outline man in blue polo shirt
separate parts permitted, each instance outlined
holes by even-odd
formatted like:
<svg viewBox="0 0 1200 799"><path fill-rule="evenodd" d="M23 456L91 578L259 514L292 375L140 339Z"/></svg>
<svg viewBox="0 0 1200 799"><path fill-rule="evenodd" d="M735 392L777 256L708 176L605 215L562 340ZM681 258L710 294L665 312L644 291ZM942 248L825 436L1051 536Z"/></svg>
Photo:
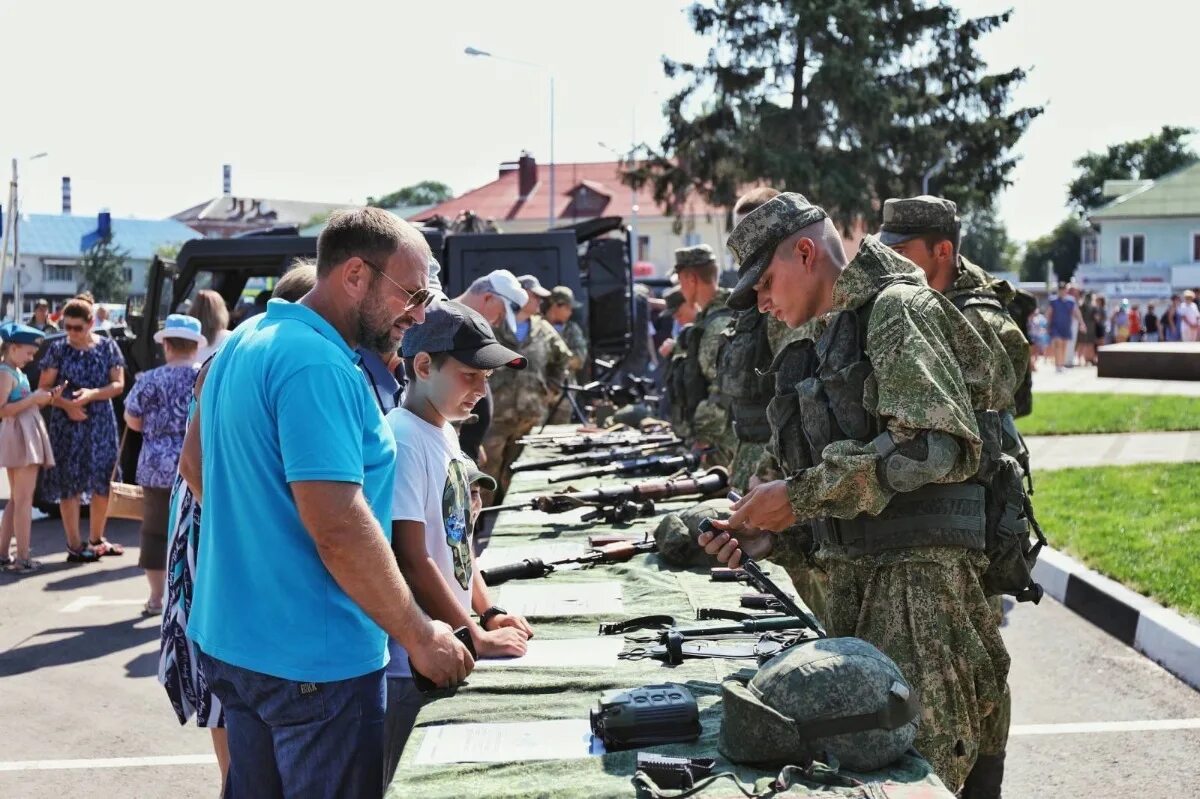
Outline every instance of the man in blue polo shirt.
<svg viewBox="0 0 1200 799"><path fill-rule="evenodd" d="M196 584L188 632L200 649L200 665L225 710L231 760L225 797L379 797L382 793L382 736L387 635L401 640L417 670L444 685L462 681L474 664L445 623L431 622L413 601L390 550L390 509L395 451L392 437L358 365L357 344L378 351L394 329L423 321L429 248L417 230L385 211L367 208L334 213L318 240L317 285L297 303L271 300L266 312L235 329L211 367L192 428L199 428L201 475L183 472L204 503Z"/></svg>

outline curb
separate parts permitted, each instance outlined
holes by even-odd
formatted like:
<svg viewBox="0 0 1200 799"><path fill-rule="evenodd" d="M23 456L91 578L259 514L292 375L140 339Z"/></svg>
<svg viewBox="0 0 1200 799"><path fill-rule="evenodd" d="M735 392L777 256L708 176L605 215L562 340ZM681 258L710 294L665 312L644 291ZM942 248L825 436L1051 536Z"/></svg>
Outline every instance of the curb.
<svg viewBox="0 0 1200 799"><path fill-rule="evenodd" d="M1043 549L1033 572L1033 578L1043 586L1045 593L1088 621L1157 663L1193 688L1200 690L1200 624L1162 606L1082 564L1061 552L1047 547Z"/></svg>

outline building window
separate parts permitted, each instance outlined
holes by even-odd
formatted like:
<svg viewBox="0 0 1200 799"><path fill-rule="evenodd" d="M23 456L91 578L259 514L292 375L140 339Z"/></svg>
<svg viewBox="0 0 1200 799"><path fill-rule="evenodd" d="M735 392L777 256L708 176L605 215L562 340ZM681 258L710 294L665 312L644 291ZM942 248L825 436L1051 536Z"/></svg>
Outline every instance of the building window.
<svg viewBox="0 0 1200 799"><path fill-rule="evenodd" d="M1122 263L1144 263L1145 259L1145 236L1142 234L1132 234L1119 237L1119 261Z"/></svg>
<svg viewBox="0 0 1200 799"><path fill-rule="evenodd" d="M637 261L646 261L650 260L650 237L645 235L639 235L637 245Z"/></svg>
<svg viewBox="0 0 1200 799"><path fill-rule="evenodd" d="M1098 260L1098 244L1096 236L1086 236L1082 238L1081 264L1095 264Z"/></svg>
<svg viewBox="0 0 1200 799"><path fill-rule="evenodd" d="M133 269L130 267L123 267L122 272L122 277L123 281L127 284L131 284L133 280Z"/></svg>
<svg viewBox="0 0 1200 799"><path fill-rule="evenodd" d="M44 280L48 282L54 281L59 282L74 282L75 278L75 274L73 265L59 264L46 264L44 267Z"/></svg>
<svg viewBox="0 0 1200 799"><path fill-rule="evenodd" d="M1200 233L1194 233L1192 239L1192 256L1193 262L1200 263Z"/></svg>

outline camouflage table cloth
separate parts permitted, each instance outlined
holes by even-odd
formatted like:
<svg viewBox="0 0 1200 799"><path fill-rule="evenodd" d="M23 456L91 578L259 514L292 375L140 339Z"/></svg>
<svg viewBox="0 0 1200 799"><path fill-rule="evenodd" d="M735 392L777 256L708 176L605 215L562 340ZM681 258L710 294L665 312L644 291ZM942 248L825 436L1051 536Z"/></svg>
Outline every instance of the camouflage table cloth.
<svg viewBox="0 0 1200 799"><path fill-rule="evenodd" d="M716 745L721 723L720 682L740 668L756 665L753 660L689 660L671 667L654 660L614 660L602 667L478 668L454 696L430 702L421 711L387 797L629 797L639 794L632 781L638 749L575 759L490 763L419 764L417 758L426 733L441 725L587 719L602 692L664 682L682 683L695 695L701 711L702 735L696 742L640 749L668 755L717 758L715 772L733 772L747 790L765 790L776 773L732 764L721 756ZM507 587L619 583L622 606L602 615L531 617L537 640L596 637L598 623L652 614L670 614L681 624L693 623L697 607L737 608L744 585L710 582L706 570L681 571L663 564L655 554L636 556L630 563L555 573L542 580L512 582L492 589L493 600L504 607ZM627 526L579 522L582 510L552 516L527 510L500 513L483 557L483 568L527 558L531 547L569 548L586 546L587 536L607 532L636 535L654 530L655 519L641 519ZM791 786L785 796L953 799L924 761L913 753L885 772L845 775L866 783L858 787ZM548 471L515 474L506 504L562 488L564 484L547 484ZM730 780L717 780L698 796L743 796ZM791 592L792 588L783 569L768 566L773 579ZM695 504L693 499L659 504L660 514ZM552 457L555 453L529 447L524 459ZM582 490L602 484L594 478L570 483ZM612 478L602 481L613 486L646 478Z"/></svg>

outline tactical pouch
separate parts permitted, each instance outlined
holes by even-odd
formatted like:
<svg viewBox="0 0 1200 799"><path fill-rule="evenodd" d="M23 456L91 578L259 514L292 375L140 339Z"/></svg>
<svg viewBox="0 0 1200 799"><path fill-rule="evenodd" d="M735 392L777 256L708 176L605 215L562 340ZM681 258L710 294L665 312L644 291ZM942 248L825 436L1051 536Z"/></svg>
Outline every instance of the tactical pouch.
<svg viewBox="0 0 1200 799"><path fill-rule="evenodd" d="M795 392L775 396L767 406L767 415L771 430L770 447L786 477L810 467L812 463L802 424L800 409Z"/></svg>
<svg viewBox="0 0 1200 799"><path fill-rule="evenodd" d="M865 408L863 401L866 381L873 371L871 364L865 359L861 328L863 323L858 314L852 311L843 311L834 318L818 346L818 353L820 357L819 377L825 392L826 400L840 434L836 430L831 433L835 438L870 439L875 435L874 421Z"/></svg>
<svg viewBox="0 0 1200 799"><path fill-rule="evenodd" d="M1010 456L1001 454L998 459L987 483L987 514L985 552L990 562L981 580L987 595L1011 594L1021 601L1039 602L1043 589L1032 580L1032 570L1046 540L1034 516L1033 509L1023 482L1024 473L1020 464ZM1030 538L1031 531L1036 539L1032 544Z"/></svg>
<svg viewBox="0 0 1200 799"><path fill-rule="evenodd" d="M825 448L835 439L836 420L831 411L829 401L821 381L814 376L802 381L797 387L797 398L800 414L800 423L804 439L807 443L811 460L814 464L819 461Z"/></svg>
<svg viewBox="0 0 1200 799"><path fill-rule="evenodd" d="M985 550L986 506L986 491L977 483L929 484L913 491L896 494L878 516L860 515L852 519L823 518L810 521L818 546L835 546L851 557L876 554L897 549L936 546L955 546L977 551Z"/></svg>

